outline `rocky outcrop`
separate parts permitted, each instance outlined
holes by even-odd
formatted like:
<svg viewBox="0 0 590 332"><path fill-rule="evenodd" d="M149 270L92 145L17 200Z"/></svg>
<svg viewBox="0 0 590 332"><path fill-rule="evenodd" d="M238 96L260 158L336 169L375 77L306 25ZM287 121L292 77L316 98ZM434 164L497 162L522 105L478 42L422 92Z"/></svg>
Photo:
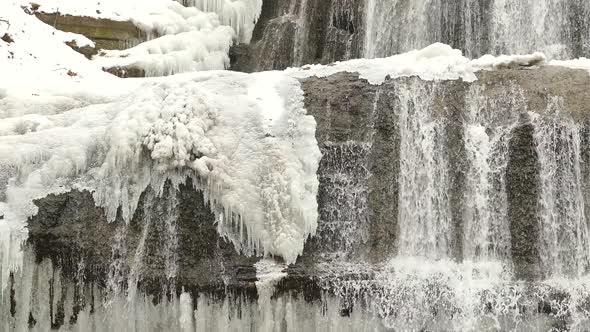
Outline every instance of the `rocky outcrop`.
<svg viewBox="0 0 590 332"><path fill-rule="evenodd" d="M306 64L325 63L348 59L385 57L423 48L435 42L441 42L463 51L467 57L477 58L487 54L525 54L543 50L549 57L565 59L590 56L590 46L588 40L590 36L589 4L583 0L561 1L523 1L511 3L488 0L464 0L452 1L436 0L420 3L410 0L391 1L387 0L280 0L264 2L262 14L256 26L251 44L234 46L231 69L248 72L278 69ZM548 22L562 22L558 26Z"/></svg>
<svg viewBox="0 0 590 332"><path fill-rule="evenodd" d="M131 45L135 45L146 40L146 33L137 28L132 22L126 21L118 21L107 19L89 17L66 15L62 15L59 13L50 13L34 12L35 16L40 20L47 24L52 26L58 30L80 34L85 36L94 42L96 50L103 49L109 50L116 49L123 49L127 48Z"/></svg>
<svg viewBox="0 0 590 332"><path fill-rule="evenodd" d="M33 10L30 12L35 15L41 21L52 26L58 30L80 34L88 38L94 42L94 47L88 46L78 46L75 40L65 42L68 46L90 59L102 50L121 50L130 48L148 39L148 34L144 31L140 29L131 21L119 21L108 19L81 16L63 15L59 13L46 13ZM145 77L145 69L136 67L119 67L103 68L103 70L114 75L122 78L139 77Z"/></svg>
<svg viewBox="0 0 590 332"><path fill-rule="evenodd" d="M330 63L335 61L361 57L364 28L363 18L364 2L355 0L310 0L306 1L296 0L281 0L277 1L264 1L261 16L256 25L251 43L247 45L237 45L233 47L231 69L236 71L251 72L267 70L278 70L311 63Z"/></svg>
<svg viewBox="0 0 590 332"><path fill-rule="evenodd" d="M120 286L125 287L131 271L141 265L138 288L159 298L172 286L188 291L212 293L223 292L235 287L236 291L255 294L254 282L256 278L253 266L255 259L238 255L232 244L219 237L216 229L214 216L205 204L202 194L193 190L190 182L180 187L171 206L172 194L167 199L154 199L151 191L144 193L134 217L127 226L120 217L114 223L108 223L102 208L96 208L91 193L75 191L58 195L51 195L36 202L40 212L29 221L29 243L34 249L36 260L50 259L66 278L76 279L82 276L85 282L105 287L107 279L113 278L113 273L121 274ZM121 265L113 270L114 261Z"/></svg>
<svg viewBox="0 0 590 332"><path fill-rule="evenodd" d="M437 236L449 244L444 249L455 262L498 253L498 259L513 262L516 277L522 281L534 281L546 276L541 248L543 178L538 141L540 121L550 120L557 127L573 123L581 129L583 139L587 139L590 110L590 76L586 71L546 66L538 69L507 69L478 73L478 81L471 83L460 81L423 81L415 77L388 79L381 85L372 85L354 73L340 73L324 78L311 77L302 80L306 110L316 118L316 134L323 156L318 174L320 181L318 198L320 213L318 234L306 243L304 253L276 286L274 296L299 296L308 301L317 301L325 294L342 295L342 288L334 288L336 283L346 280L363 280L364 285L373 285L360 292L371 299L381 286L374 279L382 263L407 250L400 238L408 222L422 222L406 211L408 194L415 202L423 199L422 193L411 192L401 174L408 171L406 163L413 161L414 168L428 168L430 164L408 150L408 144L434 144L437 171L426 169L411 181L426 181L424 177L435 177L431 186L445 185L440 196L424 183L419 189L433 193L429 200L446 200L448 208L431 208L438 213L436 220L448 218L451 229ZM257 298L255 259L238 254L232 244L217 235L214 217L200 193L187 183L176 190L168 186L164 196L158 199L149 191L144 194L130 225L124 225L121 220L107 224L103 209L96 208L89 192L71 192L38 199L39 213L29 220L28 248L38 263L49 260L65 281L82 278L100 289L112 287L113 279L124 288L130 275L138 279L138 289L159 299L168 292L190 291L195 298L204 293L224 297L230 294ZM506 197L506 239L498 239L489 247L472 248L468 214L472 213L474 161L469 132L465 128L473 122L482 127L482 133L502 141L488 158L503 154L498 173L489 173L494 191L504 190ZM324 267L339 262L370 264L375 268L339 274L332 279ZM530 300L539 305L538 314L552 314L554 303L546 299L537 300L531 295ZM407 132L434 123L438 124L431 142L424 135L433 131ZM590 154L588 145L583 145L582 158ZM581 171L585 179L590 172L586 163ZM350 315L352 307L343 307L341 315ZM90 296L88 291L80 291L80 297ZM560 106L557 112L553 107L557 98ZM564 297L556 290L550 297ZM424 250L426 256L441 254Z"/></svg>

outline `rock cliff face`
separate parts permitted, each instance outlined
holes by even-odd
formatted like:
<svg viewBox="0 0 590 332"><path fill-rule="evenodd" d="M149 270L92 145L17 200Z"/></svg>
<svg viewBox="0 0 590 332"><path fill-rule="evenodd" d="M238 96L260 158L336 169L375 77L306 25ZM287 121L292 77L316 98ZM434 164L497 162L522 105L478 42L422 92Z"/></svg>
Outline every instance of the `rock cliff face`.
<svg viewBox="0 0 590 332"><path fill-rule="evenodd" d="M435 42L441 42L463 51L467 57L476 58L486 54L524 54L541 51L550 57L566 59L590 56L590 4L581 0L568 1L562 0L521 1L511 0L463 0L450 2L442 0L366 0L280 0L265 2L251 45L238 45L233 48L232 69L247 72L278 69L312 63L326 63L363 57L368 58L385 57L425 47Z"/></svg>
<svg viewBox="0 0 590 332"><path fill-rule="evenodd" d="M256 26L251 43L234 46L231 69L239 71L250 72L277 69L284 69L291 66L299 66L312 63L329 63L338 60L358 58L362 55L364 35L364 2L352 0L331 0L327 1L305 0L280 0L278 1L265 1L263 5L262 14Z"/></svg>
<svg viewBox="0 0 590 332"><path fill-rule="evenodd" d="M3 301L2 315L8 321L27 319L30 326L41 324L43 312L20 302L30 300L16 291L26 285L35 292L47 280L52 290L47 298L40 298L50 310L52 328L74 324L80 317L93 312L97 297L133 285L142 293L154 295L154 304L187 291L194 299L209 297L241 304L252 316L231 316L234 321L260 328L270 318L278 326L285 324L288 310L265 313L248 304L260 297L273 296L276 308L308 301L310 306L335 302L336 314L324 311L325 319L348 321L348 329L358 320L382 328L397 326L410 315L417 318L413 327L428 328L437 323L450 328L464 326L466 310L484 311L502 321L502 328L517 326L568 326L579 311L560 312L562 305L583 305L572 299L574 291L543 284L543 280L558 275L575 276L588 269L589 254L577 252L583 226L571 216L572 211L590 206L585 188L590 181L590 151L587 142L590 138L590 77L586 71L547 66L536 69L507 69L479 73L477 82L449 81L425 81L412 77L386 80L382 85L372 85L354 73L340 73L324 78L314 77L302 80L306 109L318 121L316 134L323 156L318 174L320 215L318 235L308 240L304 253L269 290L257 283L255 259L237 254L232 245L218 236L213 215L201 195L189 184L176 188L178 194L155 198L151 192L145 192L132 222L127 227L120 221L108 224L102 209L96 208L89 192L71 192L39 199L39 213L30 219L26 255L36 262L25 271L14 273ZM389 261L412 254L435 260L448 260L449 264L501 262L515 273L509 281L527 285L524 289L501 286L521 295L515 310L521 316L509 318L502 310L500 302L509 300L508 294L496 294L494 300L483 295L499 291L492 287L465 299L453 285L430 280L429 287L403 290L392 288L402 271L387 272ZM428 311L399 304L400 293L422 296ZM547 229L559 222L561 242L552 247L554 233ZM459 304L458 299L476 301L471 304ZM570 255L576 255L576 263L567 263ZM377 323L360 312L380 318ZM475 230L474 221L487 226ZM441 293L450 298L441 304Z"/></svg>

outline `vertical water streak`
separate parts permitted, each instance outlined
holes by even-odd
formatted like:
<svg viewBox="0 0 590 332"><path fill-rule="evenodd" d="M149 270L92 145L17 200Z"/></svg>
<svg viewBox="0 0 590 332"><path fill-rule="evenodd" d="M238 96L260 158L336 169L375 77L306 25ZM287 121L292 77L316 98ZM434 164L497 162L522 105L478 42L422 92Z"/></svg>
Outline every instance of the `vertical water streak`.
<svg viewBox="0 0 590 332"><path fill-rule="evenodd" d="M323 62L332 62L337 60L350 59L362 57L363 51L362 43L365 36L364 31L364 1L352 0L332 0L327 19L329 23L326 28L326 35L324 38L321 57Z"/></svg>
<svg viewBox="0 0 590 332"><path fill-rule="evenodd" d="M168 190L165 201L165 206L161 207L165 210L162 213L164 233L161 235L164 243L164 249L163 253L165 257L164 266L165 264L166 278L170 281L177 277L179 258L178 220L179 216L177 190L171 186Z"/></svg>
<svg viewBox="0 0 590 332"><path fill-rule="evenodd" d="M295 23L295 31L293 45L293 64L296 66L300 66L304 64L304 59L308 50L308 46L309 32L307 16L309 11L307 4L308 0L302 0L300 1L293 1L292 3L290 12L294 14L296 18ZM298 4L298 8L294 7Z"/></svg>
<svg viewBox="0 0 590 332"><path fill-rule="evenodd" d="M146 243L152 227L154 216L152 216L152 211L148 211L144 216L144 223L139 242L136 248L133 261L130 267L129 274L127 278L127 297L129 301L134 301L137 294L139 281L140 281L145 268L144 261L146 250ZM154 199L153 194L151 192L147 194L146 202L146 206L150 207Z"/></svg>
<svg viewBox="0 0 590 332"><path fill-rule="evenodd" d="M127 225L119 225L116 230L111 251L111 262L109 266L107 279L106 283L106 287L109 293L116 295L120 294L123 290L125 283L126 274L125 259L127 256L127 245L126 241L127 233Z"/></svg>
<svg viewBox="0 0 590 332"><path fill-rule="evenodd" d="M556 97L549 100L548 109L549 117L537 116L534 120L536 141L541 170L541 189L539 202L541 227L540 252L542 269L547 277L579 277L585 274L590 266L590 243L588 225L586 218L584 198L582 188L581 163L581 143L578 124L560 114L563 107L563 101Z"/></svg>
<svg viewBox="0 0 590 332"><path fill-rule="evenodd" d="M428 45L433 40L437 39L430 36L437 33L436 28L432 27L429 21L430 10L435 10L436 6L434 4L439 0L419 0L415 1L395 0L368 0L366 11L365 57L370 58L383 57L404 52L409 50L422 48Z"/></svg>
<svg viewBox="0 0 590 332"><path fill-rule="evenodd" d="M436 84L429 85L416 81L406 84L396 84L399 100L400 138L400 172L399 215L398 219L400 224L399 251L400 255L415 256L423 256L434 259L450 257L451 253L452 221L448 193L449 189L448 162L444 122L433 115L435 108L433 103L436 95Z"/></svg>
<svg viewBox="0 0 590 332"><path fill-rule="evenodd" d="M484 261L501 259L509 255L510 240L509 225L507 217L507 204L505 172L507 164L509 136L513 122L508 119L504 123L497 120L502 116L500 108L492 99L484 95L482 89L476 86L471 88L466 98L467 113L464 128L464 140L469 166L466 175L466 186L464 194L464 209L463 213L464 229L464 258L468 260Z"/></svg>
<svg viewBox="0 0 590 332"><path fill-rule="evenodd" d="M550 57L563 57L567 54L564 31L563 27L569 24L567 14L567 1L559 0L494 0L492 16L493 28L493 34L492 39L495 46L494 53L501 53L520 54L534 51L543 51Z"/></svg>

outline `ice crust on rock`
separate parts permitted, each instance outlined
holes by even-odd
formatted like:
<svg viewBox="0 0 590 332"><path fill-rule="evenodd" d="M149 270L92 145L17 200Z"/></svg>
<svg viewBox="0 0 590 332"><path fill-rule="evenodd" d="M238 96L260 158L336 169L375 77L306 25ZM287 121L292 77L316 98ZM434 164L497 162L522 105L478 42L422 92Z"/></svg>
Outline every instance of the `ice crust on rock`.
<svg viewBox="0 0 590 332"><path fill-rule="evenodd" d="M217 215L219 231L231 239L243 251L250 254L277 255L292 263L302 251L305 239L315 232L317 220L317 176L320 154L315 137L315 121L303 109L303 94L296 80L276 72L251 75L229 72L213 72L206 74L194 74L167 80L147 82L120 100L68 110L62 113L32 118L28 115L1 121L15 126L24 121L38 120L38 124L23 134L5 128L0 139L0 162L3 168L17 169L6 191L7 204L18 213L16 217L21 222L37 212L32 201L51 193L76 188L92 190L97 204L105 207L109 221L115 220L119 207L126 221L132 217L141 194L150 185L159 192L168 178L178 185L188 176L194 178L195 186L203 191Z"/></svg>

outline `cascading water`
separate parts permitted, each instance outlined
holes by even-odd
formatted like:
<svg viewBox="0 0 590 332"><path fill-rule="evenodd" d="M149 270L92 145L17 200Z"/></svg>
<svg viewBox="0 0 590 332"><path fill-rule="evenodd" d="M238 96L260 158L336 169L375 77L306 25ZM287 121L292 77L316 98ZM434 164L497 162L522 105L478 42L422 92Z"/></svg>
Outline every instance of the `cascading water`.
<svg viewBox="0 0 590 332"><path fill-rule="evenodd" d="M516 282L512 257L511 222L508 213L506 174L509 163L509 145L520 122L519 112L528 112L522 89L508 84L499 95L492 95L481 86L475 85L468 89L463 98L464 109L440 109L435 101L450 93L444 85L410 81L395 84L396 102L390 111L398 116L400 142L399 207L399 251L382 264L334 263L321 264L324 287L341 299L341 304L347 311L366 310L381 318L385 327L404 330L534 330L556 328L566 320L574 330L584 325L588 318L583 308L587 268L587 232L580 165L581 151L578 125L559 116L566 106L551 98L542 112L533 114L536 143L533 147L538 155L541 173L539 222L543 230L537 240L541 249L539 260L546 279L529 285ZM451 173L462 173L460 209L453 209ZM459 116L462 147L454 146L448 135L453 128L449 119L453 113ZM464 163L457 169L449 169L454 153L461 153ZM461 243L459 258L452 242L458 235ZM460 228L452 224L457 217L460 221Z"/></svg>
<svg viewBox="0 0 590 332"><path fill-rule="evenodd" d="M179 204L175 187L166 187L164 201L150 192L144 196L141 228L131 235L133 224L117 226L106 287L86 282L84 274L76 274L74 282L48 259L36 265L30 252L25 251L23 269L7 276L9 286L3 290L1 314L8 330L18 326L32 326L40 331L53 325L68 330L155 330L163 328L186 331L201 330L240 330L246 325L261 331L309 329L324 330L392 329L413 330L544 329L568 322L570 328L583 327L588 318L583 308L588 295L585 279L588 265L588 232L585 220L585 200L581 185L583 173L581 124L567 117L565 102L558 98L548 98L546 108L529 112L524 91L511 83L494 92L489 85L475 83L468 88L458 82L427 82L411 78L396 81L372 93L373 99L367 102L367 122L371 129L356 139L341 143L326 141L322 147L324 158L320 167L320 253L337 253L323 256L314 266L322 289L320 299L309 304L301 297L294 294L272 295L289 273L282 264L272 261L257 263L258 302L243 296L221 300L214 296L184 292L173 295L174 284L161 295L145 295L139 286L150 279L145 275L155 258L162 259L165 279L172 283L177 276ZM540 282L526 283L515 281L511 258L511 232L508 208L506 175L510 148L523 114L532 118L535 142L533 146L540 163L539 206L540 262L546 278ZM399 157L389 162L399 163L397 217L399 221L397 249L382 262L370 263L363 258L363 247L371 236L370 224L371 199L367 192L376 175L370 171L374 160L373 149L377 148L377 127L394 129L394 150L398 150ZM158 234L165 246L156 254L148 245L153 234ZM356 257L355 263L344 263L347 257ZM128 268L123 260L130 258L132 262Z"/></svg>
<svg viewBox="0 0 590 332"><path fill-rule="evenodd" d="M488 53L495 54L524 54L542 50L550 58L570 58L590 55L590 5L587 1L553 0L536 1L532 0L462 0L458 1L428 0L411 1L405 0L369 0L366 7L366 29L364 55L371 58L382 57L424 47L434 42L444 42L463 50L469 57L478 57Z"/></svg>
<svg viewBox="0 0 590 332"><path fill-rule="evenodd" d="M522 54L533 51L541 51L551 58L561 58L565 59L588 55L590 51L589 39L590 35L590 4L586 1L542 0L538 1L494 0L492 6L491 27L490 36L491 44L489 50L481 50L497 54L501 53Z"/></svg>
<svg viewBox="0 0 590 332"><path fill-rule="evenodd" d="M549 277L581 277L587 274L590 268L590 242L587 218L585 214L585 206L583 189L581 145L580 130L579 126L566 118L560 121L555 120L563 116L560 112L563 108L563 101L555 98L549 101L548 112L555 117L551 119L537 118L535 135L539 157L541 185L541 193L539 198L542 240L540 244L540 254L542 270Z"/></svg>
<svg viewBox="0 0 590 332"><path fill-rule="evenodd" d="M400 99L399 115L400 119L400 182L399 207L400 233L399 254L405 256L419 256L431 259L448 258L452 256L451 239L452 234L449 196L448 162L447 151L444 146L446 140L443 123L435 118L432 106L432 99L436 95L436 91L430 90L419 83L415 86L398 86L396 90Z"/></svg>
<svg viewBox="0 0 590 332"><path fill-rule="evenodd" d="M463 217L464 226L463 255L466 260L481 261L502 259L510 256L510 236L507 217L506 181L505 174L507 164L509 139L512 127L510 121L516 121L508 116L506 124L499 121L504 112L498 112L502 108L489 98L484 97L479 87L472 87L466 97L466 105L468 112L463 126L466 155L469 165L466 177ZM485 111L490 109L496 109L495 114ZM511 96L507 95L505 100L509 100Z"/></svg>

